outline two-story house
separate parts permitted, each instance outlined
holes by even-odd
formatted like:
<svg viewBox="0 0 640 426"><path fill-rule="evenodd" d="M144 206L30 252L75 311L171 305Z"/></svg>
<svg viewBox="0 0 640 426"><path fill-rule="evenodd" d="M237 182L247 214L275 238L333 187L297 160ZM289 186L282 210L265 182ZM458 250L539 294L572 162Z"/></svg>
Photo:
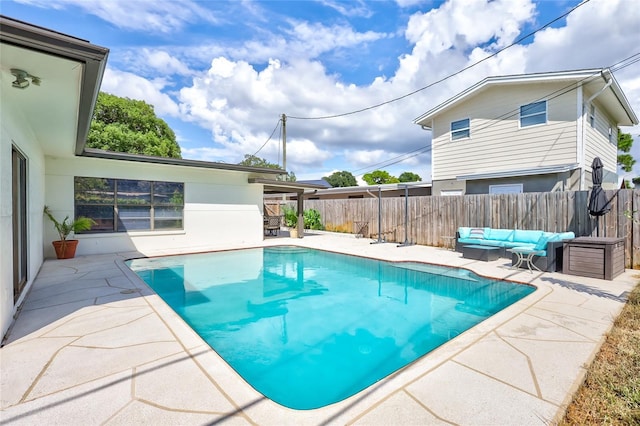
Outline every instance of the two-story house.
<svg viewBox="0 0 640 426"><path fill-rule="evenodd" d="M617 147L618 127L638 125L638 119L609 68L489 77L416 118L413 122L432 132L432 195L445 195L562 191L567 190L587 190L591 185L591 162L596 157L600 157L604 165L604 189L610 189L617 185Z"/></svg>

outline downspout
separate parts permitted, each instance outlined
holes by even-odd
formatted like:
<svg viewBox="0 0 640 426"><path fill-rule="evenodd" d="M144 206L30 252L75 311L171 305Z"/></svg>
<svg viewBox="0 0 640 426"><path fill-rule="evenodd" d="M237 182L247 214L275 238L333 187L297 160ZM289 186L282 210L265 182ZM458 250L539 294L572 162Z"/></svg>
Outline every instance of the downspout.
<svg viewBox="0 0 640 426"><path fill-rule="evenodd" d="M590 97L585 103L584 107L586 108L586 105L591 103L594 99L604 92L612 83L612 79L611 78L607 80L603 73L601 73L602 77L606 82L602 89Z"/></svg>
<svg viewBox="0 0 640 426"><path fill-rule="evenodd" d="M583 101L583 90L582 83L578 83L576 108L577 120L576 128L577 132L576 161L579 166L579 189L580 191L584 190L585 182L585 161L584 157L585 149L584 130L585 132L584 123L584 119L585 109Z"/></svg>
<svg viewBox="0 0 640 426"><path fill-rule="evenodd" d="M432 118L431 122L431 126L430 127L425 125L420 125L421 129L425 131L431 131L432 136L431 145L431 151L432 155L430 157L431 164L430 165L431 181L433 185L433 177L434 173L433 162L434 161L433 156L433 135L434 121Z"/></svg>

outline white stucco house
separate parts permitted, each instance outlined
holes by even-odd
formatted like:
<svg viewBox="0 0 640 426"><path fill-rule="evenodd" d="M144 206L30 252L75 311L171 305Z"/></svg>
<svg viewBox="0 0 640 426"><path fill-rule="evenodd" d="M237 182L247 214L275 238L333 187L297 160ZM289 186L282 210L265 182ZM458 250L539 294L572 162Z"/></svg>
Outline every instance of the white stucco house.
<svg viewBox="0 0 640 426"><path fill-rule="evenodd" d="M591 165L594 157L600 157L604 165L604 189L617 187L617 139L619 126L632 126L638 124L638 119L610 69L587 69L572 71L489 77L451 98L415 119L414 123L432 132L432 195L447 195L585 190L591 186Z"/></svg>
<svg viewBox="0 0 640 426"><path fill-rule="evenodd" d="M232 164L161 158L107 152L84 148L109 50L77 38L0 15L0 241L2 249L0 260L0 328L3 337L45 259L55 257L51 242L58 237L52 224L42 213L46 204L59 220L81 214L96 219L98 223L90 232L75 236L80 240L77 256L135 251L145 254L158 251L203 250L209 247L257 243L263 240L263 192L300 192L309 187L275 180L284 170L247 167Z"/></svg>

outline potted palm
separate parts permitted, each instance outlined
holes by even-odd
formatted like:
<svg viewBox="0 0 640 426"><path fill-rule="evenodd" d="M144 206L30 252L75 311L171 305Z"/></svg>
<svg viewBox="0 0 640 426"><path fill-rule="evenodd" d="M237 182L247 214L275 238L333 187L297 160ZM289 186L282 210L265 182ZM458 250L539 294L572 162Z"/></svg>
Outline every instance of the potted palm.
<svg viewBox="0 0 640 426"><path fill-rule="evenodd" d="M62 222L59 222L53 215L48 206L44 206L44 213L54 224L54 226L59 235L60 239L52 242L58 259L69 259L75 256L78 240L73 239L71 240L67 239L71 232L79 232L89 230L96 222L92 219L87 217L81 216L72 221L70 221L67 215Z"/></svg>

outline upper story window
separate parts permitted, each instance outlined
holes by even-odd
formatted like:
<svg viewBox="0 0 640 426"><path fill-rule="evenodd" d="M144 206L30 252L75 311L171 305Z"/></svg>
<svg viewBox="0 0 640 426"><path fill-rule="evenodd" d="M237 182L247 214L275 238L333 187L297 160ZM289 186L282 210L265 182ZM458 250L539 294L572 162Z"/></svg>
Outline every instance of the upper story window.
<svg viewBox="0 0 640 426"><path fill-rule="evenodd" d="M592 128L595 128L596 124L595 118L596 114L595 104L594 106L593 103L590 107L589 119L589 123Z"/></svg>
<svg viewBox="0 0 640 426"><path fill-rule="evenodd" d="M451 123L451 140L455 140L462 139L470 137L470 119L469 118L452 122Z"/></svg>
<svg viewBox="0 0 640 426"><path fill-rule="evenodd" d="M541 101L528 104L520 107L520 127L526 127L541 124L545 124L547 121L547 101Z"/></svg>
<svg viewBox="0 0 640 426"><path fill-rule="evenodd" d="M93 219L96 223L89 232L117 232L177 229L183 229L184 187L184 183L81 177L75 177L74 183L75 189L75 216L85 216Z"/></svg>

